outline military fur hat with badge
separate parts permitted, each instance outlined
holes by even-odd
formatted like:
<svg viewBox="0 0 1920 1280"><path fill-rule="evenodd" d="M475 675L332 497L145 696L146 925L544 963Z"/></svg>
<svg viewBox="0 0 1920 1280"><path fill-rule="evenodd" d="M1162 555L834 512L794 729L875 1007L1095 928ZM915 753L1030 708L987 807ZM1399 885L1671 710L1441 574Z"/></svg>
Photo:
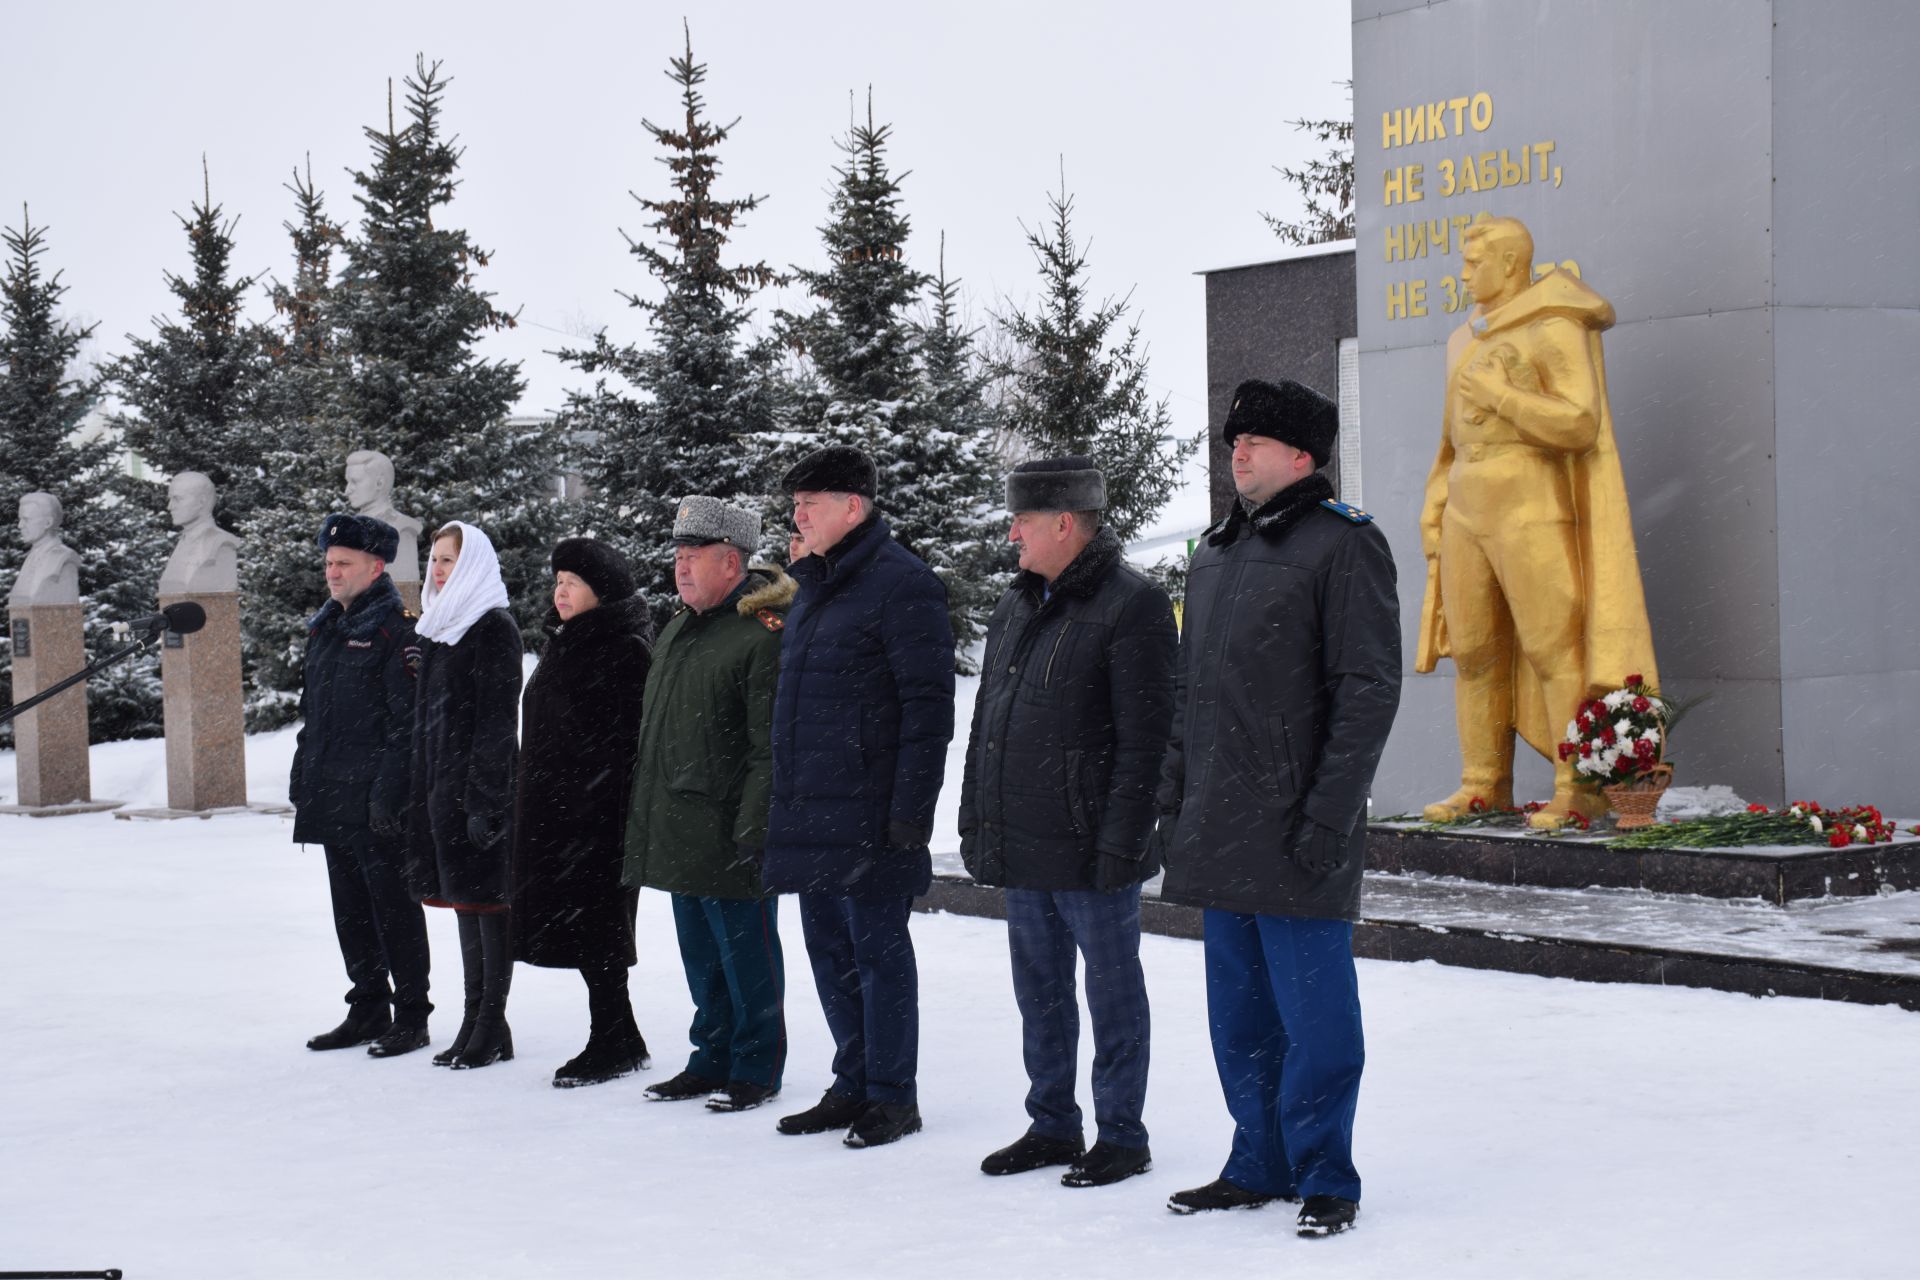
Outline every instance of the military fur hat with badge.
<svg viewBox="0 0 1920 1280"><path fill-rule="evenodd" d="M1327 466L1339 429L1339 411L1336 403L1314 390L1290 379L1274 383L1251 378L1236 386L1221 434L1229 450L1239 435L1248 434L1275 439L1311 455L1317 469Z"/></svg>
<svg viewBox="0 0 1920 1280"><path fill-rule="evenodd" d="M398 553L399 535L395 527L376 518L356 513L334 513L324 518L315 541L323 552L336 547L363 552L390 564Z"/></svg>

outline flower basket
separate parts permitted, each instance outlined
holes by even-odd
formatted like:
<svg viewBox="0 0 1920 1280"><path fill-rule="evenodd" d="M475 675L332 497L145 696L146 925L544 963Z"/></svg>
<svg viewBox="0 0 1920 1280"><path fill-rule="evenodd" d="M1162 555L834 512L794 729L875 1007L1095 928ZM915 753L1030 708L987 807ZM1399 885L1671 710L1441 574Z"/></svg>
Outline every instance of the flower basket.
<svg viewBox="0 0 1920 1280"><path fill-rule="evenodd" d="M1663 762L1649 766L1631 781L1607 785L1600 788L1617 816L1616 829L1631 830L1653 825L1655 812L1662 796L1672 782L1672 767Z"/></svg>

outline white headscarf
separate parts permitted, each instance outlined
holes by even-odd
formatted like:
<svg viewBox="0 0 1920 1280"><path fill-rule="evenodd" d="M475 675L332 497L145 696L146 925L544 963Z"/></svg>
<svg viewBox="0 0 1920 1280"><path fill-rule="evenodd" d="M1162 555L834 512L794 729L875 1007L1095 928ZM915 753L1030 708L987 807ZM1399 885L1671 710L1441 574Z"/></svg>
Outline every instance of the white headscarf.
<svg viewBox="0 0 1920 1280"><path fill-rule="evenodd" d="M461 551L455 566L443 587L435 588L430 567L422 593L422 612L414 627L418 635L449 645L458 644L473 624L489 610L508 606L509 599L493 544L483 531L469 523L453 521L462 532Z"/></svg>

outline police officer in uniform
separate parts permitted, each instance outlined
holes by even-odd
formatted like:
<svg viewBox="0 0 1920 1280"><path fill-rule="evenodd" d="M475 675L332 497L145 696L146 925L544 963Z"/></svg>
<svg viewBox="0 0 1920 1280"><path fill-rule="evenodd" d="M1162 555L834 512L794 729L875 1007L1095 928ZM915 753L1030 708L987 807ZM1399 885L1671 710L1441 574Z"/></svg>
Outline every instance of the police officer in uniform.
<svg viewBox="0 0 1920 1280"><path fill-rule="evenodd" d="M390 524L364 515L334 514L323 522L317 540L324 554L329 600L310 620L300 727L289 792L296 811L293 839L324 846L336 933L349 979L348 1015L339 1026L307 1041L311 1050L331 1050L367 1045L372 1057L397 1056L428 1045L429 951L423 910L406 888L402 872L416 678L421 657L412 622L386 567L397 550L398 533Z"/></svg>

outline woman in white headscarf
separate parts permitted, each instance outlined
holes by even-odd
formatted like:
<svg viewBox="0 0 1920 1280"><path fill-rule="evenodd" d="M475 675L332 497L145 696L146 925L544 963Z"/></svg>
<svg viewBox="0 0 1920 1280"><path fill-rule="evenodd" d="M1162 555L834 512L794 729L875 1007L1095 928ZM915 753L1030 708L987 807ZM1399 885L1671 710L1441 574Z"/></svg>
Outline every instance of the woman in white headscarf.
<svg viewBox="0 0 1920 1280"><path fill-rule="evenodd" d="M457 520L435 531L417 633L422 642L413 749L409 876L425 904L451 908L457 912L465 983L464 1018L456 1039L433 1062L457 1068L476 1068L514 1057L505 1009L512 971L509 866L523 650L493 546L482 530Z"/></svg>

